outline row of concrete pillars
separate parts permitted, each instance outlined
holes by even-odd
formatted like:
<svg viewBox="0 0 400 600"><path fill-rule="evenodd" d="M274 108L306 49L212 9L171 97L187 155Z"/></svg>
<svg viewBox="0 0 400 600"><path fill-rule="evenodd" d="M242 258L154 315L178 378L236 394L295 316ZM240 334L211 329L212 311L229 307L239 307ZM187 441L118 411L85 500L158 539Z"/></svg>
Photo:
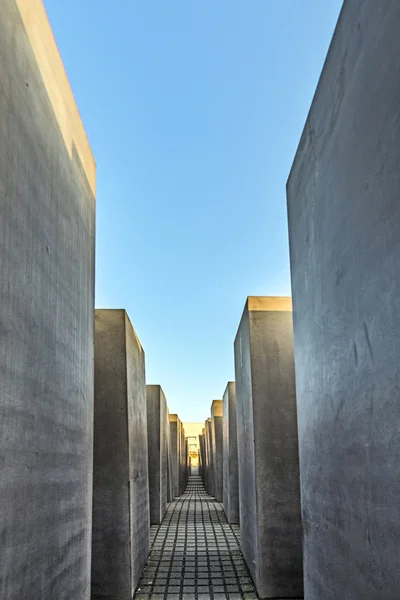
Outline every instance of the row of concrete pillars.
<svg viewBox="0 0 400 600"><path fill-rule="evenodd" d="M240 523L242 551L255 584L260 598L297 598L303 596L303 569L299 463L291 298L248 297L234 345L235 381L228 383L222 400L215 400L211 406L211 417L206 421L200 440L200 471L206 490L223 504L228 523Z"/></svg>
<svg viewBox="0 0 400 600"><path fill-rule="evenodd" d="M170 414L164 393L160 385L146 385L144 352L126 312L122 310L95 310L95 380L93 490L93 528L91 594L92 600L119 598L131 599L148 556L150 540L150 526L161 524L169 502L185 491L189 475L190 459L183 425L177 414Z"/></svg>

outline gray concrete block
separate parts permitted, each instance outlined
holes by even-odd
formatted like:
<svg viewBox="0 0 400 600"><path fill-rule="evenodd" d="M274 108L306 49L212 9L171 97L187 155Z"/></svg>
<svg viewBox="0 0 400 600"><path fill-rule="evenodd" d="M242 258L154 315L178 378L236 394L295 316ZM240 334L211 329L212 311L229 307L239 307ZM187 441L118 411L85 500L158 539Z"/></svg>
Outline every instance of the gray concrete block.
<svg viewBox="0 0 400 600"><path fill-rule="evenodd" d="M212 453L212 434L211 417L205 421L206 437L206 468L207 476L206 474L207 488L206 486L207 491L210 496L214 497L214 469Z"/></svg>
<svg viewBox="0 0 400 600"><path fill-rule="evenodd" d="M224 393L223 400L223 501L224 509L228 522L234 524L239 524L239 495L238 472L237 433L236 404L236 390L234 382L229 382Z"/></svg>
<svg viewBox="0 0 400 600"><path fill-rule="evenodd" d="M179 483L180 495L184 493L186 488L186 473L187 463L186 454L185 433L183 423L179 421L180 448L179 461Z"/></svg>
<svg viewBox="0 0 400 600"><path fill-rule="evenodd" d="M167 406L165 396L162 389L159 385L146 385L147 401L147 421L148 443L149 483L150 505L150 520L151 524L161 524L167 508L168 490L168 450L167 427Z"/></svg>
<svg viewBox="0 0 400 600"><path fill-rule="evenodd" d="M169 411L167 405L166 412L166 422L165 424L167 440L167 502L171 502L174 498L173 482L172 467L172 452L171 441L170 420L170 416Z"/></svg>
<svg viewBox="0 0 400 600"><path fill-rule="evenodd" d="M180 434L180 422L179 417L175 414L170 414L170 426L171 446L172 480L174 495L175 497L179 497L181 495L180 488L180 445L181 441Z"/></svg>
<svg viewBox="0 0 400 600"><path fill-rule="evenodd" d="M131 600L149 552L149 536L150 532L147 439L147 423L144 352L124 310L96 310L95 329L95 414L93 504L92 589L92 600L108 599Z"/></svg>
<svg viewBox="0 0 400 600"><path fill-rule="evenodd" d="M305 592L307 600L338 598L345 600L397 600L400 596L400 539L398 533L400 514L399 360L400 356L400 218L399 201L400 179L400 9L398 1L347 0L344 4L287 186L294 314L296 381L298 394L302 505L304 528Z"/></svg>
<svg viewBox="0 0 400 600"><path fill-rule="evenodd" d="M93 349L95 164L42 3L29 0L3 0L1 4L0 33L0 278L0 448L1 466L0 489L0 597L4 600L52 600L89 599L92 496L93 419Z"/></svg>
<svg viewBox="0 0 400 600"><path fill-rule="evenodd" d="M217 501L222 503L223 499L223 404L222 400L214 400L211 406L212 449L212 456L214 475L214 494Z"/></svg>
<svg viewBox="0 0 400 600"><path fill-rule="evenodd" d="M296 403L294 369L291 298L248 297L235 342L235 369L237 414L241 543L244 556L250 570L260 598L290 598L302 596L303 591L302 568L302 536L300 512L300 492Z"/></svg>

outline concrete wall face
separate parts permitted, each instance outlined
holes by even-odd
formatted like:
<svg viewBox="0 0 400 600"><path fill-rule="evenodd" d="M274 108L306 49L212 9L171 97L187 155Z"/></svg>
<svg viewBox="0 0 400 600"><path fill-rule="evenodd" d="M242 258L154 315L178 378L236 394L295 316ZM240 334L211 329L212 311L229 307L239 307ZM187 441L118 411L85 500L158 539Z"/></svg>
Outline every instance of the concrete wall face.
<svg viewBox="0 0 400 600"><path fill-rule="evenodd" d="M160 524L165 514L167 506L168 490L168 446L166 421L167 409L165 396L160 386L156 385L149 385L146 387L147 395L147 420L148 442L149 481L150 501L150 518L151 524Z"/></svg>
<svg viewBox="0 0 400 600"><path fill-rule="evenodd" d="M400 346L400 222L399 201L400 179L400 120L399 116L400 78L400 14L398 1L351 0L345 2L288 183L288 204L294 313L296 376L299 411L299 431L305 566L305 591L307 600L325 599L331 597L349 600L354 598L396 600L400 597L400 539L398 533L400 510L399 368Z"/></svg>
<svg viewBox="0 0 400 600"><path fill-rule="evenodd" d="M144 354L134 334L133 329L124 310L96 310L95 333L95 411L93 512L92 600L108 599L131 600L149 551L149 516L147 446L147 419L146 414Z"/></svg>
<svg viewBox="0 0 400 600"><path fill-rule="evenodd" d="M136 588L149 553L150 539L150 519L148 471L147 412L146 408L145 359L144 352L131 324L126 315L127 376L128 391L129 427L130 476L131 536L132 568L132 589Z"/></svg>
<svg viewBox="0 0 400 600"><path fill-rule="evenodd" d="M87 600L90 594L91 507L92 503L93 385L94 239L94 163L42 4L35 10L35 20L24 20L25 14L35 2L4 0L1 4L0 35L0 274L0 371L1 391L0 452L2 464L0 482L0 534L1 538L0 595L1 599L28 598L44 600L79 598ZM88 160L93 166L91 183L78 155L65 142L57 114L43 77L43 64L48 61L57 66L47 77L53 89L67 90L62 102L69 112L63 123L66 134L73 137L74 127L80 128ZM31 41L34 32L40 32L42 55L36 56Z"/></svg>
<svg viewBox="0 0 400 600"><path fill-rule="evenodd" d="M238 439L241 538L243 552L261 598L287 598L303 596L302 571L302 537L301 526L296 402L294 376L292 318L290 298L249 298L242 319L235 342L235 361Z"/></svg>
<svg viewBox="0 0 400 600"><path fill-rule="evenodd" d="M207 493L214 497L214 470L212 456L212 434L211 419L207 419L205 423L206 427L206 463L207 477Z"/></svg>
<svg viewBox="0 0 400 600"><path fill-rule="evenodd" d="M212 447L213 464L214 474L214 492L216 500L219 502L223 502L223 404L222 400L214 400L211 409Z"/></svg>
<svg viewBox="0 0 400 600"><path fill-rule="evenodd" d="M170 417L170 427L171 443L172 471L172 475L174 495L176 497L180 496L180 446L179 423L179 419L176 415L172 414Z"/></svg>
<svg viewBox="0 0 400 600"><path fill-rule="evenodd" d="M238 471L237 436L236 401L236 391L234 382L228 383L223 398L223 501L225 514L229 523L239 524L239 494Z"/></svg>
<svg viewBox="0 0 400 600"><path fill-rule="evenodd" d="M171 502L174 498L173 482L172 467L172 451L171 440L170 421L170 417L168 407L166 409L166 421L165 425L167 442L167 502Z"/></svg>

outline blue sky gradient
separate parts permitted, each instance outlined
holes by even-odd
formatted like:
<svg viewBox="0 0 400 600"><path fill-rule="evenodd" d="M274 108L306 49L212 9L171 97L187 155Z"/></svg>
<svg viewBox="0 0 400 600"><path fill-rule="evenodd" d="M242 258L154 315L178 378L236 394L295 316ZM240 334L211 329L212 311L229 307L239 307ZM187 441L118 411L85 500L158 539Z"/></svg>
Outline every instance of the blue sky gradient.
<svg viewBox="0 0 400 600"><path fill-rule="evenodd" d="M119 0L112 3L101 0L44 0L97 163L97 206L96 307L126 309L145 350L148 383L163 385L171 412L177 412L183 421L201 421L207 418L212 400L222 397L227 381L234 379L233 343L247 295L290 295L285 185L342 3L336 0Z"/></svg>

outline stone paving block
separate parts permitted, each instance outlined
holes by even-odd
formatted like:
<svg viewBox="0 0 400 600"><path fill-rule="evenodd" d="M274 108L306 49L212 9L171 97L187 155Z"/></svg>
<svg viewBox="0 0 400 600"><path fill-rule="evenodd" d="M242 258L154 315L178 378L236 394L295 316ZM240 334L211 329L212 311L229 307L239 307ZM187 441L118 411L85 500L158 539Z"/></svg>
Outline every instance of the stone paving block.
<svg viewBox="0 0 400 600"><path fill-rule="evenodd" d="M400 597L400 539L398 532L400 517L400 479L398 471L400 448L399 358L400 354L400 224L399 201L400 178L399 111L400 79L400 14L398 0L345 0L287 185L290 246L294 315L295 349L301 467L302 512L304 527L305 593L308 600L331 597L396 600Z"/></svg>
<svg viewBox="0 0 400 600"><path fill-rule="evenodd" d="M0 596L3 600L30 598L45 600L78 598L88 600L90 596L90 563L92 487L93 431L94 247L96 166L42 2L37 0L2 0L1 5L0 32L0 305L0 371L1 393L0 444L1 467L0 488L0 519L1 553Z"/></svg>
<svg viewBox="0 0 400 600"><path fill-rule="evenodd" d="M261 598L292 598L303 594L302 561L302 533L300 511L300 491L296 402L294 370L291 298L248 297L235 342L235 369L237 410L241 548Z"/></svg>
<svg viewBox="0 0 400 600"><path fill-rule="evenodd" d="M92 568L92 600L102 599L106 597L130 600L138 582L149 551L150 532L147 441L147 421L144 353L126 313L122 310L96 310L95 331L95 379L93 515Z"/></svg>
<svg viewBox="0 0 400 600"><path fill-rule="evenodd" d="M247 577L248 572L243 561L237 536L227 522L221 505L205 492L201 478L193 475L189 480L186 493L169 505L162 525L157 531L147 565L143 573L135 599L136 600L148 584L150 567L155 574L150 585L149 599L153 600L158 593L164 593L166 597L174 593L180 598L208 598L220 596L224 599L243 595L249 591L255 591L254 586L247 586L247 591L243 590L241 580L234 567L234 560L241 558ZM167 577L163 586L157 586L157 574L162 573ZM200 551L198 541L204 539L206 551ZM226 540L229 534L231 538L229 549ZM172 540L172 545L167 548L167 539ZM229 577L223 574L224 566ZM161 547L161 551L155 549Z"/></svg>

